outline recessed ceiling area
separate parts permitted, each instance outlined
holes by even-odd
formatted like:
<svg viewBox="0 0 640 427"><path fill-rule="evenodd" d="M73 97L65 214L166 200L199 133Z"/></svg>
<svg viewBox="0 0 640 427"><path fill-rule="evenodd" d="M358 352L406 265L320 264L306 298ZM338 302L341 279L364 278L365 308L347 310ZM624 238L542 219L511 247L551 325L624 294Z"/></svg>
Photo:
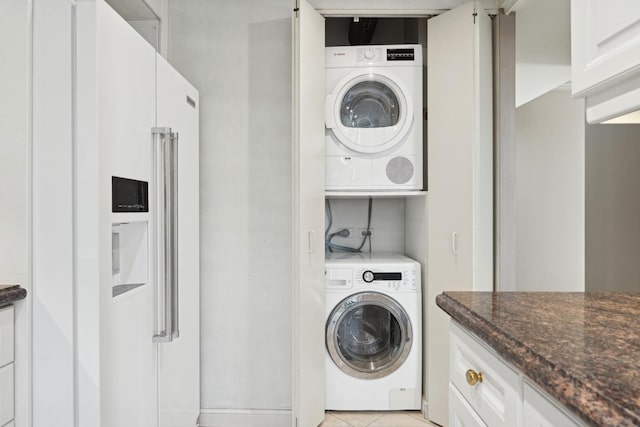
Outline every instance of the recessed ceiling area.
<svg viewBox="0 0 640 427"><path fill-rule="evenodd" d="M160 2L165 0L104 0L110 6L123 18L144 38L153 46L162 53L161 46L161 33L160 29L162 22L158 14L160 9Z"/></svg>

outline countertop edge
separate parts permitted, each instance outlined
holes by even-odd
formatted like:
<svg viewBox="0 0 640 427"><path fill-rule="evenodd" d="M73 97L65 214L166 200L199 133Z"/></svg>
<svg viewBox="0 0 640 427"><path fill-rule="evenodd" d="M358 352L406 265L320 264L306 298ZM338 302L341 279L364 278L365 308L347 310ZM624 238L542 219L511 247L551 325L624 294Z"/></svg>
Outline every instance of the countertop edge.
<svg viewBox="0 0 640 427"><path fill-rule="evenodd" d="M525 377L565 406L567 410L588 424L597 426L601 424L599 414L605 411L616 417L624 419L633 419L629 425L640 425L640 419L634 414L630 413L616 402L609 399L601 393L575 378L567 371L555 366L521 342L510 337L488 321L475 313L470 309L443 292L436 297L436 304L459 323L488 344L493 350L514 367L520 371ZM583 402L589 402L588 406Z"/></svg>
<svg viewBox="0 0 640 427"><path fill-rule="evenodd" d="M0 290L0 307L8 305L17 301L25 299L27 295L27 290L18 285L14 285Z"/></svg>

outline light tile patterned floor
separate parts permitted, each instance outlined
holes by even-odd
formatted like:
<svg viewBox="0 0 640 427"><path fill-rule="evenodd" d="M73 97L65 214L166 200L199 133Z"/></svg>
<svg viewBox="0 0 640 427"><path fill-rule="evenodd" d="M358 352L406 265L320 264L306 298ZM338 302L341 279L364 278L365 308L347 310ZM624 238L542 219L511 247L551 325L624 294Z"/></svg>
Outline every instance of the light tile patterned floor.
<svg viewBox="0 0 640 427"><path fill-rule="evenodd" d="M424 419L420 411L406 411L384 412L365 411L359 412L349 412L327 411L325 415L325 421L318 427L419 427L438 426Z"/></svg>

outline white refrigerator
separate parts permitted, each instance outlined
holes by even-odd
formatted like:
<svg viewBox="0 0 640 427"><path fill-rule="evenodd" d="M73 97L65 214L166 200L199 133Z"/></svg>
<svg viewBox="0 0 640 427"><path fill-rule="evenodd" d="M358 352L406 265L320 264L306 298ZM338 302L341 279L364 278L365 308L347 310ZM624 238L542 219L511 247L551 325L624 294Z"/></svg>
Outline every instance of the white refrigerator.
<svg viewBox="0 0 640 427"><path fill-rule="evenodd" d="M76 367L78 378L78 417L80 424L105 427L184 427L197 425L199 412L199 245L198 92L116 13L102 0L77 2L76 13L76 143L75 162L76 224L78 296L78 354Z"/></svg>

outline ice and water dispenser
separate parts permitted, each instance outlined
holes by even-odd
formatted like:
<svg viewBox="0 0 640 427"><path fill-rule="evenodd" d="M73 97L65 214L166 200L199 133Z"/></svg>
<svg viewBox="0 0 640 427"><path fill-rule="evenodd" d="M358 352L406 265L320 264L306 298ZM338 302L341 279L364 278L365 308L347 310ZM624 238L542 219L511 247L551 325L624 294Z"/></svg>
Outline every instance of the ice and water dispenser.
<svg viewBox="0 0 640 427"><path fill-rule="evenodd" d="M126 215L126 221L112 223L112 296L115 297L148 283L148 260L149 254L148 231L149 218L148 182L118 177L112 177L112 213L142 213L139 218L135 215Z"/></svg>

